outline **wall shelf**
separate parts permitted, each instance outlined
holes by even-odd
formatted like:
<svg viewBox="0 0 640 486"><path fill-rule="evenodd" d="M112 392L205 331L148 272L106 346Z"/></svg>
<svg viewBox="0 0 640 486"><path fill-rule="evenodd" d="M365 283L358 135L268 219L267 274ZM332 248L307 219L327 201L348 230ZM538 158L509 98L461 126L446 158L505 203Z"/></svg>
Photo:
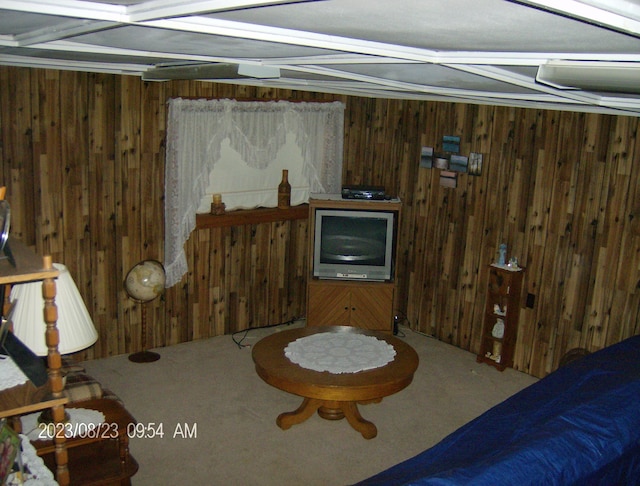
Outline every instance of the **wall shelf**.
<svg viewBox="0 0 640 486"><path fill-rule="evenodd" d="M221 227L238 226L252 224L268 223L278 221L302 219L307 219L309 215L309 209L308 204L297 205L287 209L269 208L261 208L246 210L236 210L230 211L222 215L206 214L196 214L196 229L205 229Z"/></svg>
<svg viewBox="0 0 640 486"><path fill-rule="evenodd" d="M493 366L502 371L507 367L513 367L519 320L521 292L524 268L516 271L490 264L489 271L489 278L480 353L477 357L477 362L484 362ZM494 336L493 330L499 321L503 328L502 337Z"/></svg>

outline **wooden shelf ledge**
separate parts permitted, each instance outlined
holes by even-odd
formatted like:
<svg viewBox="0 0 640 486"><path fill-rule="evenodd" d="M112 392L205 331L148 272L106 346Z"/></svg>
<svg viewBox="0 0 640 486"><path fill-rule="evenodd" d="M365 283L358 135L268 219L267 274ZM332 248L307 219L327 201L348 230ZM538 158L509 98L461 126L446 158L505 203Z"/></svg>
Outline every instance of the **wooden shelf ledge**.
<svg viewBox="0 0 640 486"><path fill-rule="evenodd" d="M309 212L308 204L302 204L288 209L268 208L262 208L246 210L236 210L227 212L223 215L205 214L196 214L196 229L205 229L221 227L238 226L252 224L267 223L279 221L302 219L307 219Z"/></svg>
<svg viewBox="0 0 640 486"><path fill-rule="evenodd" d="M3 418L21 415L54 407L66 404L68 401L68 397L62 397L60 398L56 398L44 400L14 408L4 410L0 411L0 418Z"/></svg>

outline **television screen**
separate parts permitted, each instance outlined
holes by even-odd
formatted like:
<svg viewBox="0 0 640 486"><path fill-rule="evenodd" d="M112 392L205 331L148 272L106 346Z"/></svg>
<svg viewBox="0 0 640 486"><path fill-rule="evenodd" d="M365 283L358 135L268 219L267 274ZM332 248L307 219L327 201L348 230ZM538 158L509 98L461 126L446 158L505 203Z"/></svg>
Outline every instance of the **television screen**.
<svg viewBox="0 0 640 486"><path fill-rule="evenodd" d="M349 216L326 216L322 218L321 239L321 248L320 259L321 263L348 263L354 265L384 265L385 260L387 220L383 218L361 218Z"/></svg>
<svg viewBox="0 0 640 486"><path fill-rule="evenodd" d="M332 210L318 209L316 213L316 220L314 254L314 276L325 278L336 278L378 280L391 280L393 249L394 213L378 211Z"/></svg>

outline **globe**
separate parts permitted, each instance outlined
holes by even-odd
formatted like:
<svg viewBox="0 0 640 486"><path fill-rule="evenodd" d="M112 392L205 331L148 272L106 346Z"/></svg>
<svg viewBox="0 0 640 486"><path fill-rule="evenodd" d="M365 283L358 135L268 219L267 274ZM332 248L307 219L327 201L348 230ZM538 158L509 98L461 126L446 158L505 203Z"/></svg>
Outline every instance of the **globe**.
<svg viewBox="0 0 640 486"><path fill-rule="evenodd" d="M125 280L125 289L129 296L134 299L141 302L147 302L152 300L161 294L164 288L166 277L163 266L158 261L152 260L145 260L135 265L128 273Z"/></svg>

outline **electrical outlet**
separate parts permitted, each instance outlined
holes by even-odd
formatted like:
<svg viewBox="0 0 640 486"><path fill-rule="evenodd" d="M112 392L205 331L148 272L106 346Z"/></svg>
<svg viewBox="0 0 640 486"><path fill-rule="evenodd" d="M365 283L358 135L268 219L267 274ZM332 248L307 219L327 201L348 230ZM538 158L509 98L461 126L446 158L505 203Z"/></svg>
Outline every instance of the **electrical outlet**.
<svg viewBox="0 0 640 486"><path fill-rule="evenodd" d="M526 299L526 307L529 308L533 308L535 303L535 295L530 293L528 293Z"/></svg>

